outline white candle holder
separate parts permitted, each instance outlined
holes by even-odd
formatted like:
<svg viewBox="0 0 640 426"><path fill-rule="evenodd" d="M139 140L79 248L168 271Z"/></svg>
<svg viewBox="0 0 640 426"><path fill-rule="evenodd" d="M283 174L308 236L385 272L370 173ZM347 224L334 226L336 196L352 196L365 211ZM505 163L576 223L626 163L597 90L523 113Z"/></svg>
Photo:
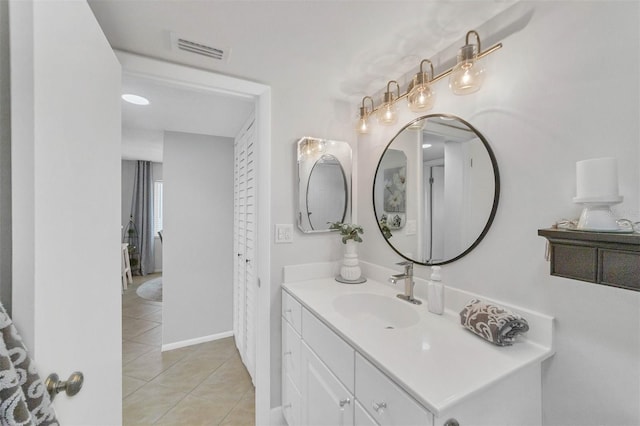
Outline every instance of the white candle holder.
<svg viewBox="0 0 640 426"><path fill-rule="evenodd" d="M583 204L584 206L578 222L577 229L581 230L604 231L619 231L620 228L614 215L611 210L611 206L619 203L623 200L610 202L578 202L579 204Z"/></svg>
<svg viewBox="0 0 640 426"><path fill-rule="evenodd" d="M577 226L577 230L609 232L620 232L620 228L610 206L623 202L623 197L618 194L618 179L617 162L615 158L607 157L580 161L576 163L576 196L573 201L584 206Z"/></svg>

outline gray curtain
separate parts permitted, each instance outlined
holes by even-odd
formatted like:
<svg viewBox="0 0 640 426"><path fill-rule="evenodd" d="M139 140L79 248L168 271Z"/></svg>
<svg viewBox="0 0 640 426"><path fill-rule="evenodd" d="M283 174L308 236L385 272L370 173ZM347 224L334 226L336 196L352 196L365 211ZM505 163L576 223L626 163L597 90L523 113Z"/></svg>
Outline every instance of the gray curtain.
<svg viewBox="0 0 640 426"><path fill-rule="evenodd" d="M9 316L0 303L0 425L58 425L55 413L51 404L50 398L44 384L28 354L27 350Z"/></svg>
<svg viewBox="0 0 640 426"><path fill-rule="evenodd" d="M138 245L140 257L140 275L146 275L155 271L154 260L154 249L153 245L154 241L153 222L153 183L151 173L152 166L150 161L137 161L135 169L134 186L132 201L131 213L138 232Z"/></svg>

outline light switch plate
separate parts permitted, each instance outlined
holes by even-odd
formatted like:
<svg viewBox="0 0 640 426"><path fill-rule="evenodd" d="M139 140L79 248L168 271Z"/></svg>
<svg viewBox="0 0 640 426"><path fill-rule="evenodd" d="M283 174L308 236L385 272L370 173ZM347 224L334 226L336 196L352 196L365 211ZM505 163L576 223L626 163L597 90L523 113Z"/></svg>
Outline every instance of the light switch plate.
<svg viewBox="0 0 640 426"><path fill-rule="evenodd" d="M293 224L275 224L275 243L293 243Z"/></svg>

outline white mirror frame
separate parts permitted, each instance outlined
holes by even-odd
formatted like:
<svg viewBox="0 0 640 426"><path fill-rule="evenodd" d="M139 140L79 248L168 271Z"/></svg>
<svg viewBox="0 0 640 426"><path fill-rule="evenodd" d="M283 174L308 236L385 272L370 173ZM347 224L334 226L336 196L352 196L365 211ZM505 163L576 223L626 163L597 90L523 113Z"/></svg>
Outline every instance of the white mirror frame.
<svg viewBox="0 0 640 426"><path fill-rule="evenodd" d="M312 225L309 217L311 213L307 209L307 193L311 174L317 162L325 156L329 155L337 160L341 166L344 177L345 201L343 214L326 222L347 222L351 221L352 179L352 151L350 145L346 142L310 137L304 137L296 141L298 182L297 188L296 217L298 228L305 233L316 233L333 232L327 223L326 228L318 229Z"/></svg>

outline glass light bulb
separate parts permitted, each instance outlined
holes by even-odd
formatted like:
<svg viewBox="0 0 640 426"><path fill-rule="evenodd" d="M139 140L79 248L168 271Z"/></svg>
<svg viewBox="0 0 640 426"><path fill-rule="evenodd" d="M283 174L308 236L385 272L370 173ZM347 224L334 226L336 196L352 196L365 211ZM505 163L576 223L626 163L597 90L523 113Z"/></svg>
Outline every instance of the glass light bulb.
<svg viewBox="0 0 640 426"><path fill-rule="evenodd" d="M397 114L395 104L394 102L387 102L381 106L377 113L377 119L380 124L387 125L391 125L397 122Z"/></svg>
<svg viewBox="0 0 640 426"><path fill-rule="evenodd" d="M453 69L450 76L449 85L454 94L463 95L473 93L479 90L483 83L485 76L485 70L481 63L474 58L459 61Z"/></svg>
<svg viewBox="0 0 640 426"><path fill-rule="evenodd" d="M429 84L416 84L410 92L408 96L408 105L410 110L414 112L422 112L430 109L433 107L435 96L431 89Z"/></svg>
<svg viewBox="0 0 640 426"><path fill-rule="evenodd" d="M369 132L368 117L365 116L360 118L357 123L356 128L357 133L362 134L368 134Z"/></svg>

